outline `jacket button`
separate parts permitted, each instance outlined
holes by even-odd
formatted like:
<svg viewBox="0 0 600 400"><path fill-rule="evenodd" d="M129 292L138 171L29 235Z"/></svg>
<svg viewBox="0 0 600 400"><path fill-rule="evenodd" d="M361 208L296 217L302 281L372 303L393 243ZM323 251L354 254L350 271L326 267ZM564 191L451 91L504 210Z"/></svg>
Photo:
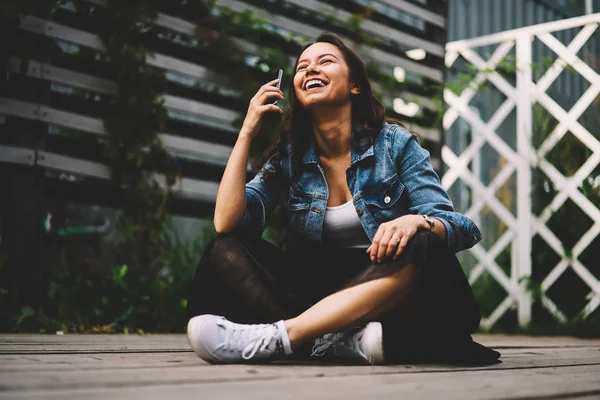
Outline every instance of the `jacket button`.
<svg viewBox="0 0 600 400"><path fill-rule="evenodd" d="M356 212L359 216L362 215L363 212L361 208L357 207L356 208Z"/></svg>
<svg viewBox="0 0 600 400"><path fill-rule="evenodd" d="M384 201L384 203L389 204L391 200L390 196L385 196Z"/></svg>
<svg viewBox="0 0 600 400"><path fill-rule="evenodd" d="M348 176L352 177L355 176L356 172L354 169L349 169L348 172Z"/></svg>
<svg viewBox="0 0 600 400"><path fill-rule="evenodd" d="M321 210L315 207L314 206L311 210L311 211L316 213L319 214L321 213Z"/></svg>

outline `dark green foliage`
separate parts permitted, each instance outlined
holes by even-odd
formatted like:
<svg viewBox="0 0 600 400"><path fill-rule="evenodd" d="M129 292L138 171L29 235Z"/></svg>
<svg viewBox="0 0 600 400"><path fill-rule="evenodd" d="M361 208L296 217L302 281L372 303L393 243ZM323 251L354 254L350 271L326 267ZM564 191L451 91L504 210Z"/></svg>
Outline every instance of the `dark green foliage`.
<svg viewBox="0 0 600 400"><path fill-rule="evenodd" d="M66 246L62 249L60 267L44 284L42 304L36 309L26 305L15 315L6 315L6 310L0 310L0 331L32 331L53 332L57 330L72 332L181 332L185 326L185 308L195 266L202 255L205 242L217 236L211 226L202 235L183 243L174 237L172 224L164 224L154 244L163 250L161 258L155 259L147 270L142 270L135 265L113 262L103 266L94 265L85 259L66 254ZM3 289L0 293L0 304L8 292ZM128 243L131 239L125 239L123 243Z"/></svg>

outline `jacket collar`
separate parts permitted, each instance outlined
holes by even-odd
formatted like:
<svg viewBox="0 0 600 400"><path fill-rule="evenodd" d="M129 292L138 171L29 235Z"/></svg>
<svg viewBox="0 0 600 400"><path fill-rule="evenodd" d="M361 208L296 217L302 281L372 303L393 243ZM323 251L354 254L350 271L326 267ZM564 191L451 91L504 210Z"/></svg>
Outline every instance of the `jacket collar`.
<svg viewBox="0 0 600 400"><path fill-rule="evenodd" d="M318 160L315 141L313 136L311 135L309 147L303 157L303 164L318 164ZM366 158L374 155L373 142L367 149L361 152L357 150L353 145L351 148L351 165L352 165ZM353 136L361 130L361 126L357 124L353 128Z"/></svg>

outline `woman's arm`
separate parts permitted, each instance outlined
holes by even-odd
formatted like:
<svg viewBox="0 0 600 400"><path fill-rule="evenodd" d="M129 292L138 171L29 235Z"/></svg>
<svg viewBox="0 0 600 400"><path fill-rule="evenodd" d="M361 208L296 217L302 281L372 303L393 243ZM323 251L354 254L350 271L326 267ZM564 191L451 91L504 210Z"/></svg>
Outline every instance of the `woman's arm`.
<svg viewBox="0 0 600 400"><path fill-rule="evenodd" d="M415 136L399 126L393 133L392 140L392 156L396 163L396 168L399 179L406 187L403 196L407 196L408 213L380 225L367 252L373 262L380 262L391 257L395 259L402 253L408 242L420 228L429 230L430 226L424 216L431 218L434 224L433 232L446 241L449 248L455 252L471 247L482 238L478 228L473 222L463 215L454 211L452 203L447 193L442 187L438 176L431 166L429 152L420 146Z"/></svg>
<svg viewBox="0 0 600 400"><path fill-rule="evenodd" d="M455 252L471 247L481 239L481 233L475 224L468 218L454 210L453 205L446 191L442 188L440 179L431 166L429 152L420 145L416 137L399 126L394 134L404 136L395 138L396 161L399 178L406 186L409 207L408 212L412 214L425 215L435 219L435 225L443 225L445 232L442 236L441 226L435 232L446 239L448 246Z"/></svg>
<svg viewBox="0 0 600 400"><path fill-rule="evenodd" d="M240 132L238 138L227 163L217 194L214 217L214 225L216 230L219 234L233 231L242 219L246 208L246 193L245 189L246 181L246 171L252 139L250 135Z"/></svg>
<svg viewBox="0 0 600 400"><path fill-rule="evenodd" d="M282 113L281 109L270 102L275 99L283 99L283 93L274 85L280 80L276 79L267 83L261 87L250 101L248 110L240 133L228 161L218 190L215 208L214 223L217 233L232 232L243 219L247 208L247 196L245 188L246 171L252 139L259 133L262 119L265 113L272 112Z"/></svg>

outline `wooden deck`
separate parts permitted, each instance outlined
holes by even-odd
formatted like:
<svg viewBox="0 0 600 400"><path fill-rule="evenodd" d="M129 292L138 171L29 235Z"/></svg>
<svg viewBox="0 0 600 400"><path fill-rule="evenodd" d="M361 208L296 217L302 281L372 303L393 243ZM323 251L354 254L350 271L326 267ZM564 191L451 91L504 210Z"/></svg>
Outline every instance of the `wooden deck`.
<svg viewBox="0 0 600 400"><path fill-rule="evenodd" d="M561 399L565 398L600 399L600 339L549 338L514 336L478 335L476 340L502 352L502 363L486 367L471 368L435 365L409 365L362 367L284 364L252 366L237 365L219 366L207 365L192 353L184 335L0 335L0 399L141 399L145 400L190 398L199 399L356 399L360 400L425 398L430 399Z"/></svg>

